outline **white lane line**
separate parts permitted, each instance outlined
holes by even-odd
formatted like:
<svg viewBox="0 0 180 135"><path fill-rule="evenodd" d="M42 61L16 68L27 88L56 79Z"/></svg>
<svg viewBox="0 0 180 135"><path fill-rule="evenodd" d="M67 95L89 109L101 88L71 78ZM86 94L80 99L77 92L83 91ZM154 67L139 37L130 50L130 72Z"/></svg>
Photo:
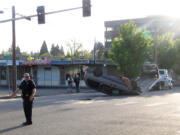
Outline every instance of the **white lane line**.
<svg viewBox="0 0 180 135"><path fill-rule="evenodd" d="M9 102L18 101L22 99L0 99L0 102Z"/></svg>
<svg viewBox="0 0 180 135"><path fill-rule="evenodd" d="M94 101L97 103L104 103L106 101L102 100L98 100L100 101Z"/></svg>
<svg viewBox="0 0 180 135"><path fill-rule="evenodd" d="M156 103L144 105L147 107L152 107L156 106L165 105L169 103L165 103L161 102L163 103Z"/></svg>
<svg viewBox="0 0 180 135"><path fill-rule="evenodd" d="M95 101L78 101L73 104L91 104Z"/></svg>
<svg viewBox="0 0 180 135"><path fill-rule="evenodd" d="M119 103L115 104L116 106L129 105L133 104L137 104L139 102L127 102L123 103Z"/></svg>

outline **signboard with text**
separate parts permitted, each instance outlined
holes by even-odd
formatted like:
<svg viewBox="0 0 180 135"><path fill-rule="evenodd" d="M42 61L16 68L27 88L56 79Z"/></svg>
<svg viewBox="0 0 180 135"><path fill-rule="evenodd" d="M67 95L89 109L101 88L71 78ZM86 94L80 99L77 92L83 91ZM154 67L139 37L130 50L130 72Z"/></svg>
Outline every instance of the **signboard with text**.
<svg viewBox="0 0 180 135"><path fill-rule="evenodd" d="M70 61L51 61L51 65L69 65L73 63Z"/></svg>
<svg viewBox="0 0 180 135"><path fill-rule="evenodd" d="M49 65L52 63L48 60L34 60L32 61L22 61L22 65L24 66L28 66L39 65Z"/></svg>
<svg viewBox="0 0 180 135"><path fill-rule="evenodd" d="M73 60L73 64L89 64L90 60L89 62L89 59L79 59L77 60Z"/></svg>

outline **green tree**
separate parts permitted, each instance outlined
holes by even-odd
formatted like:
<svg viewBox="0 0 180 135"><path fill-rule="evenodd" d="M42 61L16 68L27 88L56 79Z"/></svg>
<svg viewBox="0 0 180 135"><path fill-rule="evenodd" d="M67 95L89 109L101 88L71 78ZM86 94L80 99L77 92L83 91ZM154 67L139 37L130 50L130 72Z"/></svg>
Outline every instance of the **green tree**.
<svg viewBox="0 0 180 135"><path fill-rule="evenodd" d="M79 53L79 58L91 59L92 57L92 53L87 50L81 50Z"/></svg>
<svg viewBox="0 0 180 135"><path fill-rule="evenodd" d="M40 55L41 55L45 53L49 53L48 50L46 42L44 41L41 47L40 51Z"/></svg>
<svg viewBox="0 0 180 135"><path fill-rule="evenodd" d="M61 47L60 49L58 43L56 46L53 44L52 43L50 54L53 56L64 56L64 50L62 46Z"/></svg>
<svg viewBox="0 0 180 135"><path fill-rule="evenodd" d="M15 51L16 51L16 55L21 55L21 51L19 46L16 46ZM2 52L5 54L12 54L12 46L7 49L9 50Z"/></svg>
<svg viewBox="0 0 180 135"><path fill-rule="evenodd" d="M69 58L72 57L69 51L68 51L65 57Z"/></svg>
<svg viewBox="0 0 180 135"><path fill-rule="evenodd" d="M40 55L40 53L38 52L31 52L31 54L29 54L33 57L39 57Z"/></svg>
<svg viewBox="0 0 180 135"><path fill-rule="evenodd" d="M55 47L55 56L59 56L60 54L60 49L58 43Z"/></svg>
<svg viewBox="0 0 180 135"><path fill-rule="evenodd" d="M174 46L175 42L174 38L174 34L172 33L167 33L163 34L159 36L158 37L157 42L158 40L157 44L158 42L157 47L157 58L158 66L161 68L172 69L173 66L175 62L175 57L176 57L175 53L176 54Z"/></svg>
<svg viewBox="0 0 180 135"><path fill-rule="evenodd" d="M61 46L60 51L60 56L64 56L65 55L63 46Z"/></svg>
<svg viewBox="0 0 180 135"><path fill-rule="evenodd" d="M49 53L45 53L40 56L53 56Z"/></svg>
<svg viewBox="0 0 180 135"><path fill-rule="evenodd" d="M108 54L111 60L117 64L118 69L120 69L122 73L126 76L130 78L134 78L138 76L140 74L141 70L143 64L147 58L147 51L148 47L152 46L152 39L150 35L148 38L144 35L146 35L146 31L144 30L142 31L136 28L136 26L133 21L128 23L120 26L119 33L120 37L113 40L112 45L112 49Z"/></svg>
<svg viewBox="0 0 180 135"><path fill-rule="evenodd" d="M28 52L22 52L21 54L25 56L29 56Z"/></svg>
<svg viewBox="0 0 180 135"><path fill-rule="evenodd" d="M94 49L95 49L95 57L98 59L103 59L104 58L105 48L103 44L104 43L98 42L97 42L95 46L95 47L92 51L92 55L94 53Z"/></svg>
<svg viewBox="0 0 180 135"><path fill-rule="evenodd" d="M55 56L55 47L53 43L51 47L50 54L53 56Z"/></svg>
<svg viewBox="0 0 180 135"><path fill-rule="evenodd" d="M19 46L17 46L16 49L16 55L21 55L21 51Z"/></svg>
<svg viewBox="0 0 180 135"><path fill-rule="evenodd" d="M174 72L178 75L180 75L180 67L179 69L180 65L180 52L179 54L180 50L180 39L177 39L175 42L174 48L175 52L174 50L175 54L174 52L175 58L176 59L171 59L175 61L174 62L173 68Z"/></svg>

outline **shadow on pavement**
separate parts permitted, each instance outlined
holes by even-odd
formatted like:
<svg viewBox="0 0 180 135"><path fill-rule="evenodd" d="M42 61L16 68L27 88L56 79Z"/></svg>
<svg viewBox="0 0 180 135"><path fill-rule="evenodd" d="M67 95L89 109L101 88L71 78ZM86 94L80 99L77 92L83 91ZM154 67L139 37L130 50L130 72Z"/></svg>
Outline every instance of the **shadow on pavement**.
<svg viewBox="0 0 180 135"><path fill-rule="evenodd" d="M21 125L16 126L5 129L0 130L0 134L8 132L21 128L25 127L21 124Z"/></svg>

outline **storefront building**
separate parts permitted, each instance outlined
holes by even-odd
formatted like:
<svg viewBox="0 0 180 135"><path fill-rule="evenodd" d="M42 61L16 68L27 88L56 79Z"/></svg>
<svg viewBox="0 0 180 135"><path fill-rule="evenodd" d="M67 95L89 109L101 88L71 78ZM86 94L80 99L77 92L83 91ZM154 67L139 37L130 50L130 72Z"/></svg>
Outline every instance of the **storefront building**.
<svg viewBox="0 0 180 135"><path fill-rule="evenodd" d="M23 78L23 74L27 72L28 73L30 73L31 77L34 81L38 87L67 87L67 80L66 82L67 76L71 74L72 76L78 73L81 77L81 81L82 80L80 84L81 86L85 87L85 82L84 84L83 77L85 72L85 68L87 68L89 66L97 66L90 60L84 60L79 59L81 60L64 61L42 60L36 61L18 60L16 61L17 69L17 85L19 85ZM12 74L12 60L0 60L0 86L6 86L11 87L11 82L12 82L11 78Z"/></svg>

